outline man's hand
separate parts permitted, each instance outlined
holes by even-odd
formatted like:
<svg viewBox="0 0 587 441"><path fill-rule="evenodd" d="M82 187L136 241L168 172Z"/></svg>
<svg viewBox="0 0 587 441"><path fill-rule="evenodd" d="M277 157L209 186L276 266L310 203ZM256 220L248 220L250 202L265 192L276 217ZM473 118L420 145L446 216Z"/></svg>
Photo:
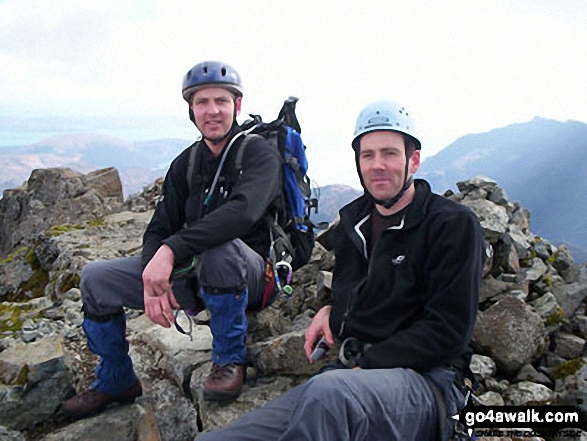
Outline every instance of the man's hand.
<svg viewBox="0 0 587 441"><path fill-rule="evenodd" d="M324 335L327 344L331 346L334 345L334 340L329 324L329 318L331 310L331 306L325 306L319 310L314 317L310 325L305 332L305 340L304 349L310 363L314 363L311 357L311 354L318 340Z"/></svg>
<svg viewBox="0 0 587 441"><path fill-rule="evenodd" d="M162 245L148 264L143 272L142 276L144 287L144 299L145 313L153 322L165 327L169 328L174 321L172 309L179 309L180 307L175 298L172 291L172 285L169 280L174 264L174 255L170 248L166 245Z"/></svg>

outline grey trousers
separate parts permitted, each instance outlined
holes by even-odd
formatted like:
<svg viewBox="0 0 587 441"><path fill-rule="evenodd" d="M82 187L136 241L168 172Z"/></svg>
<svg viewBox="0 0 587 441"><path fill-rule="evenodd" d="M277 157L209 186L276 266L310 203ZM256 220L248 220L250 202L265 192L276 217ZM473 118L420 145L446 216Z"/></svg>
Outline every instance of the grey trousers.
<svg viewBox="0 0 587 441"><path fill-rule="evenodd" d="M256 309L260 307L265 285L265 263L262 257L239 239L236 239L204 252L198 256L198 263L194 277L178 280L173 283L173 291L176 299L183 309L192 309L196 307L196 296L201 285L225 290L237 286L248 286L248 308ZM90 317L105 317L121 314L123 306L133 309L144 309L142 274L143 269L139 255L134 257L92 262L83 268L81 276L81 291L84 310Z"/></svg>
<svg viewBox="0 0 587 441"><path fill-rule="evenodd" d="M437 410L433 393L426 379L411 369L398 368L362 370L340 369L327 371L312 378L304 384L292 389L263 407L249 413L225 428L196 436L195 441L369 441L433 441L437 439ZM454 372L439 368L434 370L447 399L447 415L455 415L463 400L463 396L454 385Z"/></svg>

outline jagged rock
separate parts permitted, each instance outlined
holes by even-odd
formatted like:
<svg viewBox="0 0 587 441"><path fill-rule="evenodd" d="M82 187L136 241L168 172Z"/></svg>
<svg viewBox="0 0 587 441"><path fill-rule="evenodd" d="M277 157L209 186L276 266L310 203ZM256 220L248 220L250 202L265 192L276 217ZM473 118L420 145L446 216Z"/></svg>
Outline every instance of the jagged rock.
<svg viewBox="0 0 587 441"><path fill-rule="evenodd" d="M530 405L545 405L551 403L553 396L553 391L543 385L527 381L522 381L511 386L504 394L504 400L507 405L519 406Z"/></svg>
<svg viewBox="0 0 587 441"><path fill-rule="evenodd" d="M545 239L536 237L532 245L532 250L536 253L537 257L542 258L540 259L547 260L554 252L554 248L552 244Z"/></svg>
<svg viewBox="0 0 587 441"><path fill-rule="evenodd" d="M165 328L154 323L145 315L141 316L128 322L128 327L138 333L153 348L164 354L177 354L183 351L210 351L212 348L212 335L208 326L202 325L192 325L192 339L185 335L180 334L173 326L169 328ZM176 319L177 323L186 331L190 328L189 321L184 313L180 313Z"/></svg>
<svg viewBox="0 0 587 441"><path fill-rule="evenodd" d="M36 236L35 241L35 250L55 250L57 257L53 258L48 275L49 281L44 291L55 300L60 300L65 292L72 288L78 288L82 267L90 261L112 259L134 255L140 252L143 233L152 216L153 212L137 213L123 212L106 216L98 222L81 224L73 228L64 228L57 231L51 229ZM46 258L41 254L40 259Z"/></svg>
<svg viewBox="0 0 587 441"><path fill-rule="evenodd" d="M568 270L573 266L573 257L568 249L565 245L561 245L554 253L552 256L552 264L555 269L560 273L564 273Z"/></svg>
<svg viewBox="0 0 587 441"><path fill-rule="evenodd" d="M295 331L250 346L248 353L261 373L265 375L270 375L278 373L283 375L302 376L309 376L316 372L318 368L329 360L336 352L334 348L328 352L330 356L321 361L312 365L308 363L303 349L304 341L304 331Z"/></svg>
<svg viewBox="0 0 587 441"><path fill-rule="evenodd" d="M496 280L493 276L489 275L481 280L481 286L479 296L479 303L481 304L485 302L485 301L511 289L512 284L504 282L500 280Z"/></svg>
<svg viewBox="0 0 587 441"><path fill-rule="evenodd" d="M583 315L577 315L575 319L580 336L584 338L585 339L587 339L587 316Z"/></svg>
<svg viewBox="0 0 587 441"><path fill-rule="evenodd" d="M0 263L0 301L19 302L24 302L45 295L45 287L48 281L48 274L46 270L41 267L34 248L21 247L1 262Z"/></svg>
<svg viewBox="0 0 587 441"><path fill-rule="evenodd" d="M527 364L522 366L514 380L517 382L528 381L536 383L542 384L551 389L554 387L554 383L548 376L541 372L538 372L531 364Z"/></svg>
<svg viewBox="0 0 587 441"><path fill-rule="evenodd" d="M578 282L569 284L559 283L553 285L552 291L558 302L564 310L566 317L571 317L575 312L581 303L587 296L587 283Z"/></svg>
<svg viewBox="0 0 587 441"><path fill-rule="evenodd" d="M195 380L196 375L194 375L191 386L193 395L198 397L198 405L200 409L200 416L202 420L203 432L207 432L217 428L224 427L250 411L263 406L268 402L280 396L289 389L295 385L294 381L290 378L278 376L264 382L259 382L252 387L247 385L237 400L229 406L204 401L200 395L201 388L199 380ZM207 374L207 370L197 373L197 377L204 378Z"/></svg>
<svg viewBox="0 0 587 441"><path fill-rule="evenodd" d="M552 332L560 327L562 321L565 317L564 311L558 303L552 293L547 292L535 300L529 303L542 318L544 324L548 332Z"/></svg>
<svg viewBox="0 0 587 441"><path fill-rule="evenodd" d="M6 428L2 426L0 426L0 440L5 441L26 441L24 436L21 432L17 431L13 431Z"/></svg>
<svg viewBox="0 0 587 441"><path fill-rule="evenodd" d="M510 375L514 375L521 366L538 358L546 347L546 333L540 316L529 308L523 301L514 297L505 297L478 316L473 335L472 345L476 352L490 356L496 363L499 369Z"/></svg>
<svg viewBox="0 0 587 441"><path fill-rule="evenodd" d="M151 393L152 397L151 404L155 415L159 433L162 441L169 440L192 440L199 432L198 423L199 419L197 410L192 401L185 397L182 391L165 379L154 384Z"/></svg>
<svg viewBox="0 0 587 441"><path fill-rule="evenodd" d="M105 441L163 441L157 427L157 419L151 407L147 405L134 404L130 406L116 407L106 411L96 416L75 422L46 436L44 441L76 441L80 440Z"/></svg>
<svg viewBox="0 0 587 441"><path fill-rule="evenodd" d="M492 272L495 275L503 273L510 275L512 282L519 279L517 275L520 271L520 267L519 256L514 245L512 240L509 235L503 234L493 241L494 254ZM502 278L505 281L504 275Z"/></svg>
<svg viewBox="0 0 587 441"><path fill-rule="evenodd" d="M23 189L11 190L9 197L0 198L0 254L6 254L38 233L53 225L68 224L72 225L95 219L101 215L122 210L122 186L117 170L113 168L103 169L84 175L67 168L35 169Z"/></svg>
<svg viewBox="0 0 587 441"><path fill-rule="evenodd" d="M162 193L162 189L164 180L163 178L159 178L152 184L145 186L140 194L131 195L124 203L124 205L127 210L133 212L145 212L154 210L157 203Z"/></svg>
<svg viewBox="0 0 587 441"><path fill-rule="evenodd" d="M525 277L530 283L534 283L541 279L547 271L547 267L544 263L540 258L532 258L531 267L525 270Z"/></svg>
<svg viewBox="0 0 587 441"><path fill-rule="evenodd" d="M249 324L248 341L251 344L265 339L283 334L292 330L293 322L286 312L288 302L283 296L274 301L274 303L264 309L247 314Z"/></svg>
<svg viewBox="0 0 587 441"><path fill-rule="evenodd" d="M189 337L181 334L173 327L169 328L164 328L151 322L145 314L128 322L128 328L137 334L135 339L148 345L162 355L159 364L174 381L177 386L183 390L189 382L193 371L197 366L209 361L212 344L212 336L208 326L198 325L193 325L192 336L194 340L190 341ZM188 321L184 314L180 314L177 321L184 330L189 329Z"/></svg>
<svg viewBox="0 0 587 441"><path fill-rule="evenodd" d="M525 208L521 206L519 202L515 201L510 203L511 211L509 215L509 223L516 226L523 233L528 233L530 226L530 212Z"/></svg>
<svg viewBox="0 0 587 441"><path fill-rule="evenodd" d="M554 334L554 343L555 347L554 352L564 358L569 359L575 358L581 356L585 345L585 340L575 335L562 332L558 332Z"/></svg>
<svg viewBox="0 0 587 441"><path fill-rule="evenodd" d="M470 366L471 371L477 376L482 379L488 378L494 376L496 372L496 365L494 361L489 357L477 354L473 354L471 361Z"/></svg>
<svg viewBox="0 0 587 441"><path fill-rule="evenodd" d="M506 193L498 189L499 187L496 181L486 176L478 175L466 181L460 181L456 184L458 189L465 197L471 195L471 193L482 189L482 196L475 196L485 199L489 193L498 192L502 195Z"/></svg>
<svg viewBox="0 0 587 441"><path fill-rule="evenodd" d="M530 251L529 251L531 247L530 242L532 238L529 234L523 231L518 225L510 223L508 236L509 236L516 251L520 259L526 259L530 256ZM511 223L511 217L510 220Z"/></svg>
<svg viewBox="0 0 587 441"><path fill-rule="evenodd" d="M498 280L489 274L482 280L480 292L480 304L482 304L487 300L491 299L493 303L501 297L505 295L511 296L515 296L523 300L527 298L529 294L529 285L527 281L518 282L514 280L514 282L507 282L502 280ZM482 310L486 309L483 304L480 306Z"/></svg>
<svg viewBox="0 0 587 441"><path fill-rule="evenodd" d="M546 351L543 356L542 359L542 363L544 367L549 368L559 367L559 366L564 364L567 360L559 355L554 353L550 351Z"/></svg>
<svg viewBox="0 0 587 441"><path fill-rule="evenodd" d="M508 390L510 386L510 382L504 379L499 381L492 377L485 379L484 383L487 390L496 392L503 396L504 393Z"/></svg>
<svg viewBox="0 0 587 441"><path fill-rule="evenodd" d="M482 404L486 406L504 406L505 402L503 398L499 393L493 391L489 391L482 394L477 397Z"/></svg>
<svg viewBox="0 0 587 441"><path fill-rule="evenodd" d="M504 207L498 206L485 199L465 199L461 202L470 208L478 217L485 233L485 236L491 243L507 232L508 218L506 210Z"/></svg>
<svg viewBox="0 0 587 441"><path fill-rule="evenodd" d="M573 405L579 405L582 409L587 410L587 359L584 357L571 360L552 370L551 374L556 381L555 392L555 402L558 404Z"/></svg>
<svg viewBox="0 0 587 441"><path fill-rule="evenodd" d="M60 338L50 337L35 343L26 344L16 344L0 353L0 394L3 398L0 402L0 424L11 429L22 429L29 428L54 416L62 401L73 393L73 389L70 372L67 368L65 355Z"/></svg>

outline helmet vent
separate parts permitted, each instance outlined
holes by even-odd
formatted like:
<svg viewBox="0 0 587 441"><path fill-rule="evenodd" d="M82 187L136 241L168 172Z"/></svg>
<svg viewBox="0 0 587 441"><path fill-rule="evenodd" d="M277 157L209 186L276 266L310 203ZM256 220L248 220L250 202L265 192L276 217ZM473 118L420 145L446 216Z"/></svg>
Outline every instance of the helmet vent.
<svg viewBox="0 0 587 441"><path fill-rule="evenodd" d="M221 69L221 74L222 76L226 76L226 69L224 68Z"/></svg>
<svg viewBox="0 0 587 441"><path fill-rule="evenodd" d="M204 75L205 74L209 73L208 72L208 69L205 65L203 68Z"/></svg>
<svg viewBox="0 0 587 441"><path fill-rule="evenodd" d="M382 124L389 123L389 118L385 116L376 116L374 117L369 119L368 121L368 125ZM378 112L377 112L378 114L380 113Z"/></svg>

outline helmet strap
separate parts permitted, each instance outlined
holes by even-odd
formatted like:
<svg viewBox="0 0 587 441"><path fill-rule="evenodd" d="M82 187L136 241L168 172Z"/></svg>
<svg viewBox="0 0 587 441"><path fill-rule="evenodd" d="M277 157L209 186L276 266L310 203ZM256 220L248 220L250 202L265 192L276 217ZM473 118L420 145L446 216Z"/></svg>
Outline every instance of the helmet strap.
<svg viewBox="0 0 587 441"><path fill-rule="evenodd" d="M391 208L393 205L399 201L412 184L413 180L413 176L408 178L409 162L411 155L408 156L409 148L406 144L405 149L406 163L404 173L404 183L402 187L396 196L390 199L386 200L382 200L374 198L367 190L366 192L376 204L380 205L387 209Z"/></svg>
<svg viewBox="0 0 587 441"><path fill-rule="evenodd" d="M383 206L386 210L390 208L401 199L401 198L409 188L413 181L412 177L411 177L405 181L403 186L399 193L394 197L390 199L386 200L382 200L374 198L370 193L368 193L376 204Z"/></svg>

